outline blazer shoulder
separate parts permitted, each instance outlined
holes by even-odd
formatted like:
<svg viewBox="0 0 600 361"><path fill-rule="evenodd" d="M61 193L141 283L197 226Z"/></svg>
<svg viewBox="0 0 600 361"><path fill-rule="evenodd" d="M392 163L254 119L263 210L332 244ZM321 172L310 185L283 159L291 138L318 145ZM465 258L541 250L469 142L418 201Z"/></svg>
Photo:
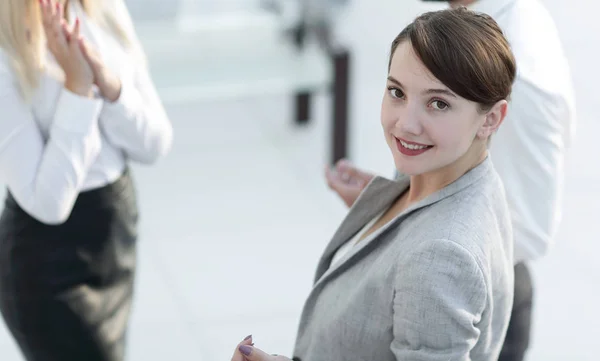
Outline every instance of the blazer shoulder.
<svg viewBox="0 0 600 361"><path fill-rule="evenodd" d="M493 178L489 179L453 195L427 207L415 220L415 227L419 230L415 233L421 241L427 241L433 239L444 239L454 242L477 255L482 256L491 252L495 247L495 243L504 243L506 237L510 237L509 227L510 215L506 200L503 195L502 185Z"/></svg>

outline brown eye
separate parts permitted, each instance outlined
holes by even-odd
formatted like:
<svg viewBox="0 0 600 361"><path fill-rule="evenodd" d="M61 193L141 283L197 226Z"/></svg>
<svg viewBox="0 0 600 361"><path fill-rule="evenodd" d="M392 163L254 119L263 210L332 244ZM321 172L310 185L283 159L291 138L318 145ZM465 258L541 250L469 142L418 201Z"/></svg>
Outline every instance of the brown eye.
<svg viewBox="0 0 600 361"><path fill-rule="evenodd" d="M448 104L444 102L439 100L436 100L431 103L434 109L439 110L445 110L450 107L449 106Z"/></svg>
<svg viewBox="0 0 600 361"><path fill-rule="evenodd" d="M400 89L392 87L388 87L388 90L390 94L392 97L400 99L404 97L404 95L402 91Z"/></svg>

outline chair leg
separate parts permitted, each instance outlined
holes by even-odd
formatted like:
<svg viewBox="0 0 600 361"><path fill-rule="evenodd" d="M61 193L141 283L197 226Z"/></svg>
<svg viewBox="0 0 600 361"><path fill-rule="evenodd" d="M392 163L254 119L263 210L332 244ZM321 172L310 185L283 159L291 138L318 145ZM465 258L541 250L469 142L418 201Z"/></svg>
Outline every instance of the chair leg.
<svg viewBox="0 0 600 361"><path fill-rule="evenodd" d="M295 122L297 125L308 124L310 119L310 110L311 94L308 92L297 92L295 95ZM292 32L291 37L293 42L297 49L301 50L304 47L307 33L306 24L302 21Z"/></svg>
<svg viewBox="0 0 600 361"><path fill-rule="evenodd" d="M310 106L311 94L308 92L299 92L295 94L295 120L296 124L300 125L304 124L308 124L310 119Z"/></svg>
<svg viewBox="0 0 600 361"><path fill-rule="evenodd" d="M332 58L334 66L333 100L332 129L332 164L343 158L346 158L348 154L348 126L349 88L350 85L349 78L350 53L346 50L332 54Z"/></svg>

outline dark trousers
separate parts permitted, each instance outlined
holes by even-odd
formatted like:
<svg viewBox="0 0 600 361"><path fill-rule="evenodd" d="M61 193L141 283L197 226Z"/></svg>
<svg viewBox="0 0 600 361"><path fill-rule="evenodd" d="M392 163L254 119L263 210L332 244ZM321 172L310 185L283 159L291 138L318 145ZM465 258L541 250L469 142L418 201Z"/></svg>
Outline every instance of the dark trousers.
<svg viewBox="0 0 600 361"><path fill-rule="evenodd" d="M132 181L127 171L119 180L105 187L80 193L69 218L65 223L58 225L43 224L26 213L9 193L4 210L0 218L0 311L7 326L27 361L122 361L125 353L125 339L132 298L136 260L137 204Z"/></svg>
<svg viewBox="0 0 600 361"><path fill-rule="evenodd" d="M523 262L515 266L515 282L514 303L510 321L505 341L498 361L521 361L525 359L525 355L530 343L530 339L533 299L533 291L531 274L528 268Z"/></svg>

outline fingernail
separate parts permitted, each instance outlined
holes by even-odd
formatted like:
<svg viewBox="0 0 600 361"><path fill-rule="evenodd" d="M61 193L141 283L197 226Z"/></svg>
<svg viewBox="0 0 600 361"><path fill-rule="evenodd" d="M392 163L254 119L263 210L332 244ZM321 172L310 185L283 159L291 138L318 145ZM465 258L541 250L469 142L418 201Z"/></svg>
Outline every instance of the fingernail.
<svg viewBox="0 0 600 361"><path fill-rule="evenodd" d="M240 352L246 356L248 356L250 355L252 351L252 347L245 345L243 345L239 347Z"/></svg>
<svg viewBox="0 0 600 361"><path fill-rule="evenodd" d="M248 340L248 339L252 338L252 335L248 335L245 339L244 337L244 341Z"/></svg>

